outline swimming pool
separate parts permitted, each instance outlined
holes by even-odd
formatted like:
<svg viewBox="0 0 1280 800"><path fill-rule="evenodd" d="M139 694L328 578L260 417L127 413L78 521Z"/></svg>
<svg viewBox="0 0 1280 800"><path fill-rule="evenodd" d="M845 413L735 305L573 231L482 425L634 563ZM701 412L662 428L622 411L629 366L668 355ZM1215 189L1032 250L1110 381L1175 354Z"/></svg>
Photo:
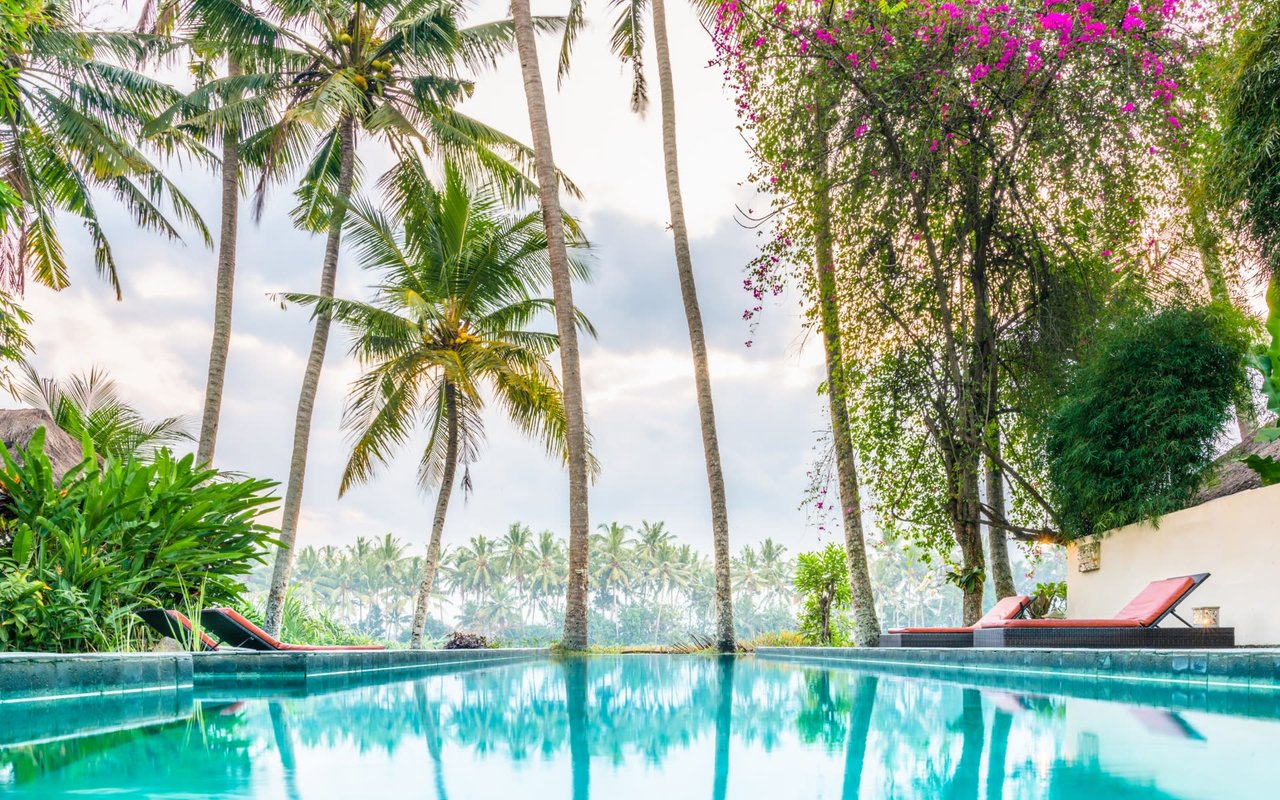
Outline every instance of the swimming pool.
<svg viewBox="0 0 1280 800"><path fill-rule="evenodd" d="M525 661L470 669L450 668L409 680L299 696L269 691L217 697L201 692L177 718L133 728L0 749L0 797L45 798L105 796L128 798L494 798L646 800L686 798L1247 798L1276 796L1280 782L1280 719L1271 702L1226 704L1174 687L1146 687L1130 696L1121 685L1107 689L1108 699L1004 690L997 681L905 677L844 666L696 656L624 656ZM49 706L54 714L75 714L76 705Z"/></svg>

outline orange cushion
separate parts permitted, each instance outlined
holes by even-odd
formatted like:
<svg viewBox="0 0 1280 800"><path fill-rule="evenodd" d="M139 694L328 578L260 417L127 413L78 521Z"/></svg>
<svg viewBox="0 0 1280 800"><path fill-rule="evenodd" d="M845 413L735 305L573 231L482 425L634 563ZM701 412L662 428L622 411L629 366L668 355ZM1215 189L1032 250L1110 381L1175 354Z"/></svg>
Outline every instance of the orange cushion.
<svg viewBox="0 0 1280 800"><path fill-rule="evenodd" d="M1030 597L1023 595L1014 595L1000 600L984 615L979 619L977 625L996 620L1012 619L1019 615L1030 601Z"/></svg>
<svg viewBox="0 0 1280 800"><path fill-rule="evenodd" d="M1149 626L1178 600L1195 584L1189 576L1153 581L1116 615L1115 619L1134 620L1144 626Z"/></svg>
<svg viewBox="0 0 1280 800"><path fill-rule="evenodd" d="M968 632L979 626L985 626L985 623L999 620L1010 619L1018 615L1030 601L1030 597L1023 595L1014 595L1000 600L972 627L908 627L888 630L890 634L907 633L959 633Z"/></svg>
<svg viewBox="0 0 1280 800"><path fill-rule="evenodd" d="M1012 619L1010 620L999 620L983 623L979 627L986 628L1127 628L1144 627L1139 621L1128 619Z"/></svg>

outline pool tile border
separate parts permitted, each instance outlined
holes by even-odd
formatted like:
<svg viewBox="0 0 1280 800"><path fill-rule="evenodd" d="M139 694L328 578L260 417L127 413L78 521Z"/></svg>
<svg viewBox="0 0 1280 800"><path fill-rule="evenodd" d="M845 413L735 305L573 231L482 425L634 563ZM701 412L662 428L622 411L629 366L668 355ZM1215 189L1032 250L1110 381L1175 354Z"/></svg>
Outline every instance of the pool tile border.
<svg viewBox="0 0 1280 800"><path fill-rule="evenodd" d="M550 651L542 647L482 650L398 650L351 652L299 652L277 653L223 652L194 654L185 652L76 654L0 653L0 708L17 704L123 696L158 692L188 694L202 687L306 687L322 682L328 686L382 679L393 680L397 675L454 665L486 665L515 660L548 657Z"/></svg>
<svg viewBox="0 0 1280 800"><path fill-rule="evenodd" d="M361 682L379 678L394 679L396 673L422 672L441 667L478 664L489 665L510 661L546 658L550 652L547 648L512 648L479 650L398 650L341 652L288 652L266 653L227 652L197 653L192 656L194 680L197 689L209 687L221 689L239 686L259 689L272 687L289 688L322 683L327 686Z"/></svg>
<svg viewBox="0 0 1280 800"><path fill-rule="evenodd" d="M765 647L756 649L757 657L804 660L816 659L890 666L924 667L986 673L1041 674L1072 678L1119 680L1132 683L1157 683L1209 688L1218 687L1280 693L1280 649L1184 650L1152 650L937 648L875 648Z"/></svg>
<svg viewBox="0 0 1280 800"><path fill-rule="evenodd" d="M0 705L93 697L126 695L160 691L169 692L190 692L194 686L191 654L173 653L42 654L38 653L0 653Z"/></svg>

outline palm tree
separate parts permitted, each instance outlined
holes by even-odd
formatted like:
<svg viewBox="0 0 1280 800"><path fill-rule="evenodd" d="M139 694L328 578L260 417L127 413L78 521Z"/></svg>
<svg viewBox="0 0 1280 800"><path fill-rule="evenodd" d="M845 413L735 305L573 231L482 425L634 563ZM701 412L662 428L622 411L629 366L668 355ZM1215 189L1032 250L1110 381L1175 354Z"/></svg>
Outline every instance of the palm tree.
<svg viewBox="0 0 1280 800"><path fill-rule="evenodd" d="M221 218L218 237L213 327L197 456L198 463L211 464L215 451L231 336L240 197L242 188L241 139L264 125L277 82L273 78L273 53L279 42L278 30L243 0L147 0L143 5L138 30L178 38L192 49L192 69L201 83L192 94L179 100L146 127L153 136L161 132L186 131L220 148ZM206 85L211 71L208 62L225 55L226 80Z"/></svg>
<svg viewBox="0 0 1280 800"><path fill-rule="evenodd" d="M490 188L470 188L454 162L445 164L443 191L433 187L420 163L405 164L385 186L393 216L404 226L400 232L386 215L360 203L353 204L351 232L363 268L378 271L382 280L372 304L310 295L289 295L290 300L315 306L318 313L333 316L354 332L352 351L367 370L354 385L343 423L355 442L339 490L367 480L420 423L430 434L419 463L419 482L424 488L439 483L431 537L415 611L411 646L419 648L457 466L464 467L463 487L471 487L465 470L478 454L487 389L518 429L540 440L550 453L563 457L565 424L561 394L548 359L557 344L556 335L531 330L529 326L552 302L534 295L547 277L547 240L536 214L509 214ZM575 261L576 275L586 277L586 266ZM578 324L591 328L579 315Z"/></svg>
<svg viewBox="0 0 1280 800"><path fill-rule="evenodd" d="M244 143L243 154L261 169L255 212L261 216L267 184L310 152L293 217L303 228L327 232L318 296L333 297L341 236L357 175L357 134L383 139L405 164L417 160L419 152L444 156L469 175L488 175L511 198L525 197L534 186L521 169L533 155L513 139L456 111L454 106L471 94L474 84L459 75L459 66L489 64L510 46L513 30L509 21L458 29L459 4L445 0L345 0L276 0L282 29L298 50L294 68L279 75L280 84L288 86L289 100L278 121ZM289 578L300 513L312 417L331 321L327 307L319 306L297 407L280 539L263 626L272 633L278 629L281 604ZM539 19L541 28L555 28L556 20ZM541 178L556 187L557 175L554 171Z"/></svg>
<svg viewBox="0 0 1280 800"><path fill-rule="evenodd" d="M502 577L500 561L495 551L493 540L481 535L470 539L469 545L458 547L453 554L457 585L465 598L469 594L476 598L486 597Z"/></svg>
<svg viewBox="0 0 1280 800"><path fill-rule="evenodd" d="M71 0L50 0L42 5L40 23L28 28L29 44L24 50L5 54L6 66L0 81L0 94L6 101L0 111L0 141L4 142L0 165L0 182L9 186L20 207L10 207L11 224L4 226L4 240L0 247L0 278L19 289L27 276L55 290L68 286L70 276L55 218L59 211L79 219L89 234L97 272L111 284L118 300L123 295L115 257L98 215L95 192L107 192L140 226L179 241L181 237L168 216L193 227L207 245L213 241L194 207L137 144L147 123L180 96L176 89L124 65L139 64L167 45L159 40L131 33L90 31L78 24L77 4Z"/></svg>
<svg viewBox="0 0 1280 800"><path fill-rule="evenodd" d="M535 25L530 9L530 0L511 0L510 6L531 128L539 189L539 202L547 235L557 329L560 343L561 381L563 388L566 423L567 462L569 477L569 564L562 645L568 650L585 650L588 643L588 597L589 519L588 496L589 458L572 287L572 266L568 254L546 106L535 40ZM560 57L560 76L565 74L569 46L583 19L583 0L571 0Z"/></svg>
<svg viewBox="0 0 1280 800"><path fill-rule="evenodd" d="M674 93L664 0L612 0L620 9L611 40L613 51L633 68L631 107L635 113L644 113L648 103L646 84L642 60L645 6L650 4L659 79L664 165L678 277L692 351L696 392L710 499L716 584L717 615L716 638L719 652L729 653L735 650L730 563L729 528L725 487L716 427L707 347L696 287L679 178Z"/></svg>
<svg viewBox="0 0 1280 800"><path fill-rule="evenodd" d="M511 524L507 531L499 541L498 547L504 570L509 578L514 579L516 586L516 594L527 618L532 606L526 591L526 583L534 554L533 547L533 532L527 527L517 522Z"/></svg>
<svg viewBox="0 0 1280 800"><path fill-rule="evenodd" d="M562 596L566 577L566 556L562 544L551 531L544 531L540 533L532 555L529 573L531 596L537 599L543 618L547 619L556 595Z"/></svg>
<svg viewBox="0 0 1280 800"><path fill-rule="evenodd" d="M600 532L593 537L592 546L593 565L591 571L591 577L602 597L611 600L616 635L620 636L621 627L620 610L621 597L631 585L636 573L636 566L630 536L632 527L614 522L598 525Z"/></svg>
<svg viewBox="0 0 1280 800"><path fill-rule="evenodd" d="M21 381L15 388L19 400L50 415L56 425L77 440L87 436L97 454L111 459L149 458L159 449L192 441L182 416L149 421L138 409L121 398L117 384L105 371L95 368L64 380L41 378L31 365L23 364Z"/></svg>

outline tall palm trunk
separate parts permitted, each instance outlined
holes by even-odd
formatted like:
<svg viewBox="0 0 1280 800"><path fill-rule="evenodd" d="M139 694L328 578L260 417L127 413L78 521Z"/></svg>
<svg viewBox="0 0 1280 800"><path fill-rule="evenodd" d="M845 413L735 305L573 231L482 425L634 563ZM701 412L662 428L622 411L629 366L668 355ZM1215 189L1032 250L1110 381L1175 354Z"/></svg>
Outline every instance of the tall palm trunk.
<svg viewBox="0 0 1280 800"><path fill-rule="evenodd" d="M710 498L715 568L717 621L716 634L718 650L723 653L734 652L735 644L730 567L729 527L723 474L717 437L707 349L694 276L679 177L673 84L664 0L651 0L660 91L665 176L669 203L677 269L692 351L696 392Z"/></svg>
<svg viewBox="0 0 1280 800"><path fill-rule="evenodd" d="M820 107L818 120L820 149L815 160L819 176L818 190L815 194L817 291L824 348L828 399L845 536L845 551L854 608L854 642L858 647L878 646L880 630L875 608L861 515L860 489L849 420L838 307L836 300L835 260L831 224L831 207L827 184L827 135L825 115Z"/></svg>
<svg viewBox="0 0 1280 800"><path fill-rule="evenodd" d="M284 506L279 549L277 553L264 621L264 629L274 635L279 632L285 594L290 578L300 513L312 418L332 317L323 311L316 314L313 338L301 388L295 421L294 436ZM353 182L355 151L355 121L348 117L342 122L340 132L340 167L335 206L328 233L321 276L320 297L333 298L342 230Z"/></svg>
<svg viewBox="0 0 1280 800"><path fill-rule="evenodd" d="M442 535L455 476L458 457L458 442L459 430L456 388L447 381L444 388L448 430L444 467L433 522L432 531L414 610L410 643L410 649L422 649L423 636L428 612L428 606L440 557Z"/></svg>
<svg viewBox="0 0 1280 800"><path fill-rule="evenodd" d="M551 139L529 0L511 0L510 4L530 121L539 187L539 200L546 233L561 363L563 397L566 419L567 464L569 476L569 566L562 645L568 650L585 650L588 643L588 615L587 610L589 534L588 476L585 419L577 331L575 327L571 277Z"/></svg>
<svg viewBox="0 0 1280 800"><path fill-rule="evenodd" d="M222 139L221 179L221 225L219 237L213 327L200 435L197 450L197 464L211 464L215 450L231 335L238 231L238 218L240 187L240 151L239 132L235 126L229 126L224 132ZM229 79L242 74L236 57L229 57L227 70Z"/></svg>

